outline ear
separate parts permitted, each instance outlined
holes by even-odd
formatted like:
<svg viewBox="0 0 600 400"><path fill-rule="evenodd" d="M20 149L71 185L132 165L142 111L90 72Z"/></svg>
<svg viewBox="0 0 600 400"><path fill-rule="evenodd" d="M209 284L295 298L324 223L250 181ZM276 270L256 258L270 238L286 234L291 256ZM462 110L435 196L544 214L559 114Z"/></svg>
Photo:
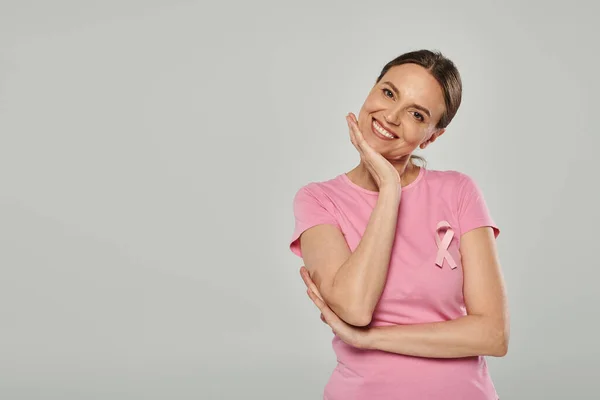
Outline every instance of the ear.
<svg viewBox="0 0 600 400"><path fill-rule="evenodd" d="M419 147L422 149L424 149L432 143L440 136L445 132L445 128L443 129L439 129L435 131L434 132L429 138L422 143L421 143Z"/></svg>

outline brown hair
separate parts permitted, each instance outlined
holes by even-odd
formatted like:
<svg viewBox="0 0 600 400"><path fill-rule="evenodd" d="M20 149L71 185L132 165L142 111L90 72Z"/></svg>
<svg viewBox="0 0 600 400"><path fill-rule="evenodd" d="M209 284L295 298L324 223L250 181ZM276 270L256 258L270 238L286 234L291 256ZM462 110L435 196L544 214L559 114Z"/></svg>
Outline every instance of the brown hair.
<svg viewBox="0 0 600 400"><path fill-rule="evenodd" d="M436 126L437 129L446 128L454 117L461 103L462 95L462 83L460 75L454 63L437 51L423 50L418 50L402 54L385 65L376 81L377 84L388 71L392 67L404 64L410 63L419 65L428 70L440 85L443 93L445 104L445 110ZM411 155L411 160L418 159L425 162L423 158L415 155Z"/></svg>

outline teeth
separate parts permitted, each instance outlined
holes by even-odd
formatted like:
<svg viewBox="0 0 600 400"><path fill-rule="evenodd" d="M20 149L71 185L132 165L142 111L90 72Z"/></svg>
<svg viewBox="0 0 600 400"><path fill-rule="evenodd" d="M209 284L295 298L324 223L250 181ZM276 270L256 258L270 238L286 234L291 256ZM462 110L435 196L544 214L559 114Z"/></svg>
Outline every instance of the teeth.
<svg viewBox="0 0 600 400"><path fill-rule="evenodd" d="M396 136L390 133L381 126L378 122L374 120L373 125L377 131L378 132L384 136L389 138L391 139L395 139L396 137Z"/></svg>

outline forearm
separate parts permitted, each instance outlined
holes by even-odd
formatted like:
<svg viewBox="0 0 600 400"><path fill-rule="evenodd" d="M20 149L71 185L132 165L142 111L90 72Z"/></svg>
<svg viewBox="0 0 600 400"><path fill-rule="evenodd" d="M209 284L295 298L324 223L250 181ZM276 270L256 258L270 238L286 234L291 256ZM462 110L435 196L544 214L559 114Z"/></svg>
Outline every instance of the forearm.
<svg viewBox="0 0 600 400"><path fill-rule="evenodd" d="M469 315L455 320L411 325L400 325L370 328L365 335L364 348L373 349L412 356L434 358L454 358L485 355L501 357L505 355L507 351L508 336L500 321L494 322L488 317L476 315Z"/></svg>
<svg viewBox="0 0 600 400"><path fill-rule="evenodd" d="M336 300L343 309L349 306L354 314L359 314L362 321L361 325L367 325L370 321L372 313L382 293L386 280L392 247L394 242L400 198L400 188L393 188L388 190L382 189L375 207L371 215L365 231L358 246L348 259L338 270L331 285L331 292Z"/></svg>

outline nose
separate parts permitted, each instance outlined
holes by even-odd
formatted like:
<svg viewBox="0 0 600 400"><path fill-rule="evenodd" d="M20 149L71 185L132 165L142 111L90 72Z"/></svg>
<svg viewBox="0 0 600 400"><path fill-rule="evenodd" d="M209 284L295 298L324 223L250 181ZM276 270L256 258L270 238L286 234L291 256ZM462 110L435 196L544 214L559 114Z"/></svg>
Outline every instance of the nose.
<svg viewBox="0 0 600 400"><path fill-rule="evenodd" d="M400 125L401 113L401 111L399 107L389 109L384 115L384 118L386 122L392 125L396 125L396 126Z"/></svg>

